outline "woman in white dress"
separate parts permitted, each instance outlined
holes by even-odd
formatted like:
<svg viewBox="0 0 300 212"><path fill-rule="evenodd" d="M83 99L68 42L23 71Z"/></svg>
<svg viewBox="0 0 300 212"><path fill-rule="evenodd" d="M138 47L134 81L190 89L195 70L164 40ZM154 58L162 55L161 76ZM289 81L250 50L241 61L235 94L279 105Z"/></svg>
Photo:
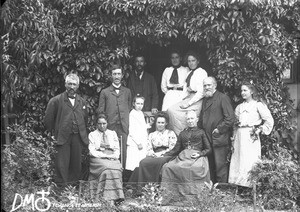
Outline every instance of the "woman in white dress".
<svg viewBox="0 0 300 212"><path fill-rule="evenodd" d="M134 107L131 111L129 115L129 133L127 141L127 150L126 169L129 170L133 171L135 168L139 166L139 162L144 158L145 158L147 154L147 150L148 128L150 128L150 125L146 123L145 119L144 114L142 111L142 109L144 105L145 98L141 96L136 96L133 100L133 107Z"/></svg>
<svg viewBox="0 0 300 212"><path fill-rule="evenodd" d="M173 105L181 101L186 93L183 92L183 88L189 69L186 67L181 66L181 57L179 51L174 50L170 53L172 66L165 69L162 76L161 87L162 92L165 94L163 101L162 107L162 111L167 111L168 108Z"/></svg>
<svg viewBox="0 0 300 212"><path fill-rule="evenodd" d="M187 127L186 119L185 115L187 111L192 110L196 112L197 116L199 116L202 106L202 98L204 97L203 92L203 80L208 76L206 71L199 66L200 62L199 56L195 52L191 51L186 54L187 61L190 71L188 75L184 84L183 93L184 91L184 97L181 101L174 105L168 108L167 112L168 112L170 119L170 125L171 127L177 135Z"/></svg>
<svg viewBox="0 0 300 212"><path fill-rule="evenodd" d="M271 133L274 123L273 118L266 104L262 102L258 101L257 95L257 91L253 84L249 83L244 83L241 87L241 95L244 100L244 102L238 105L235 111L237 122L234 128L234 133L232 138L233 142L233 152L230 165L229 178L228 182L234 184L241 186L248 187L252 187L251 182L248 182L249 172L253 167L256 163L260 161L261 153L261 144L259 136L260 132L262 134L268 135Z"/></svg>

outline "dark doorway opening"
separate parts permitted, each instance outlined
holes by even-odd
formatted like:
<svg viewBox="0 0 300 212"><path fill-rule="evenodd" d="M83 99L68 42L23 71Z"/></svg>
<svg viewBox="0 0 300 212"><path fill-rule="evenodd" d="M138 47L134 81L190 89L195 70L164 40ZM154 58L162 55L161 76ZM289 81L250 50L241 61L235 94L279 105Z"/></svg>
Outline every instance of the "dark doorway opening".
<svg viewBox="0 0 300 212"><path fill-rule="evenodd" d="M161 85L160 87L162 75L165 68L171 66L170 57L170 51L173 49L177 49L181 52L183 59L187 51L192 50L198 53L200 57L200 65L203 69L207 71L208 75L212 75L212 69L211 71L212 66L208 60L207 51L207 46L203 43L199 43L191 42L186 39L181 38L177 39L172 40L174 41L169 41L168 47L161 46L157 44L152 44L148 43L143 45L142 50L143 56L144 54L147 62L146 70L153 75L156 81L159 95L159 110L161 110L162 101L163 101L164 94L161 90ZM183 60L183 65L187 67L187 65Z"/></svg>

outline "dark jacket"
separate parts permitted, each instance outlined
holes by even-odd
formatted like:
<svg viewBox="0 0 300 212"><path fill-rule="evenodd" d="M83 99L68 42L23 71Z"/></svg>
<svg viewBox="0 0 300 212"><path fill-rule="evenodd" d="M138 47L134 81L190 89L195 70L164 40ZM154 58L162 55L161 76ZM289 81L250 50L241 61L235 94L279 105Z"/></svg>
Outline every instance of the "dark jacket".
<svg viewBox="0 0 300 212"><path fill-rule="evenodd" d="M127 88L121 85L119 93L117 94L112 85L101 91L99 101L99 106L97 111L98 113L103 112L107 115L108 119L108 128L112 130L114 130L114 126L119 123L122 125L124 132L128 134L129 126L129 114L132 104L132 102L131 91Z"/></svg>
<svg viewBox="0 0 300 212"><path fill-rule="evenodd" d="M202 104L202 109L200 113L198 125L201 128L205 131L209 139L209 140L213 147L224 146L228 145L231 128L234 123L234 112L232 107L231 102L228 96L218 91L216 91L211 98L204 97ZM216 128L219 130L220 134L212 134L212 132Z"/></svg>
<svg viewBox="0 0 300 212"><path fill-rule="evenodd" d="M61 145L68 141L69 137L72 132L72 123L75 116L78 126L80 136L82 140L85 144L89 143L87 135L87 118L88 116L86 103L84 99L77 94L75 99L75 103L74 108L68 98L66 91L50 99L46 109L44 121L45 126L48 131L53 132L54 130L54 136L57 141L57 144Z"/></svg>
<svg viewBox="0 0 300 212"><path fill-rule="evenodd" d="M143 110L144 111L151 111L152 108L158 108L158 104L159 100L156 82L153 76L150 74L144 71L141 79L143 86L142 85L142 90L137 90L136 81L135 81L136 76L135 72L132 72L129 77L128 80L128 88L131 90L133 97L137 95L138 94L142 95L145 99Z"/></svg>
<svg viewBox="0 0 300 212"><path fill-rule="evenodd" d="M182 131L179 135L177 142L173 149L163 155L166 156L176 156L182 151L190 146L191 149L198 150L201 157L202 156L206 156L210 154L211 152L211 147L206 135L205 132L197 127L193 127L195 128L187 128Z"/></svg>

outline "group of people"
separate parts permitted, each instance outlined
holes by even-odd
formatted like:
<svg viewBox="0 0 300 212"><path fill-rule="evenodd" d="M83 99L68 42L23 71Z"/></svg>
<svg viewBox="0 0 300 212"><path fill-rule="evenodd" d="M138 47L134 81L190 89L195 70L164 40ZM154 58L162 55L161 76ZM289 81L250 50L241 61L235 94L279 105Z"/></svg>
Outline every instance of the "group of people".
<svg viewBox="0 0 300 212"><path fill-rule="evenodd" d="M172 66L165 69L162 76L161 88L165 95L162 107L162 111L158 111L158 94L154 77L145 71L146 60L141 54L134 59L135 70L130 74L126 87L121 84L124 75L123 71L119 65L112 65L111 72L112 84L100 92L99 105L97 111L96 130L87 134L87 106L85 100L76 93L79 86L79 77L73 73L66 76L65 83L66 91L50 100L47 106L45 117L45 126L53 135L55 139L57 152L55 160L55 183L60 184L78 181L81 177L81 154L84 145L88 145L90 155L89 180L94 191L113 204L116 200L124 198L123 187L123 170L129 171L130 175L129 182L136 184L138 190L148 182L158 182L165 188L176 192L184 197L198 195L201 183L209 181L218 182L227 182L242 186L251 187L251 183L248 179L248 173L255 163L259 161L261 149L259 134L270 134L274 123L272 116L266 104L258 99L258 93L253 83L246 82L241 85L241 95L244 101L233 110L229 97L217 90L217 82L215 78L207 75L206 71L200 67L200 58L195 52L188 52L186 56L187 68L181 65L182 59L179 51L174 51L170 54ZM155 117L153 122L147 123L143 111L150 111ZM228 158L231 145L233 150L229 167ZM154 132L150 132L151 125L155 126Z"/></svg>

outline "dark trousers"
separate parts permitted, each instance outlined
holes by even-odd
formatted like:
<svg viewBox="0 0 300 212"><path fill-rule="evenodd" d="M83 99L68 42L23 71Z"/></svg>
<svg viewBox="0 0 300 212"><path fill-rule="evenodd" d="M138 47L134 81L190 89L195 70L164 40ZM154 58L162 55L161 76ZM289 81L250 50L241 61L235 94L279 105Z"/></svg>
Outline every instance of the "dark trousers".
<svg viewBox="0 0 300 212"><path fill-rule="evenodd" d="M121 150L121 142L120 145L120 151L121 153L120 160L122 156L122 167L125 168L127 152L127 136L128 136L126 132L124 130L121 124L117 124L110 130L114 130L117 134L119 138L120 139L121 136L122 138L122 143L123 148ZM120 141L121 141L121 140L118 140Z"/></svg>
<svg viewBox="0 0 300 212"><path fill-rule="evenodd" d="M209 158L209 163L211 179L213 182L214 183L218 182L227 183L228 181L229 165L227 161L227 156L229 152L229 147L227 146L223 146L221 147L212 147L212 154L209 155L208 160Z"/></svg>
<svg viewBox="0 0 300 212"><path fill-rule="evenodd" d="M81 159L82 149L83 147L80 135L78 134L71 134L69 140L65 143L62 145L57 145L56 147L57 155L56 153L55 163L55 167L56 175L55 182L59 185L65 185L68 183L72 184L76 184L79 179L80 181L81 175L81 168L82 170Z"/></svg>

